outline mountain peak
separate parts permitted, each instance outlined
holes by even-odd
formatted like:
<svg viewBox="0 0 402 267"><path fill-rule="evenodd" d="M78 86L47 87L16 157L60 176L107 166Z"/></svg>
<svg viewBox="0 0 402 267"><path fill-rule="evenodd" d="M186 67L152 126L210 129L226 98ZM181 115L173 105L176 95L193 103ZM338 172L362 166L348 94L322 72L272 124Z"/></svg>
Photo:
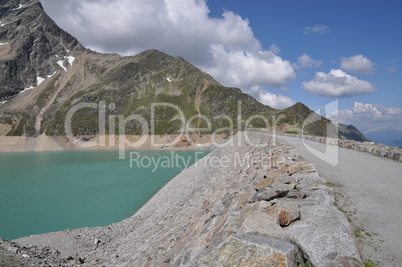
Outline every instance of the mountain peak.
<svg viewBox="0 0 402 267"><path fill-rule="evenodd" d="M171 58L173 57L159 50L155 49L150 49L146 50L136 55L139 56L147 57L149 56L153 56L166 57Z"/></svg>
<svg viewBox="0 0 402 267"><path fill-rule="evenodd" d="M32 87L37 85L38 77L44 78L58 70L63 68L63 62L68 56L72 56L81 51L85 50L78 40L58 27L54 21L46 14L40 2L36 0L7 0L0 3L0 101L6 100L11 98L26 88Z"/></svg>
<svg viewBox="0 0 402 267"><path fill-rule="evenodd" d="M36 5L43 9L43 7L40 2L39 0L3 0L0 6L0 18L2 18L4 14L14 12L14 13L18 13L27 8Z"/></svg>
<svg viewBox="0 0 402 267"><path fill-rule="evenodd" d="M305 120L312 114L321 118L304 129L307 134L325 135L330 121L316 114L300 102L289 108L279 111L264 105L249 95L242 93L240 89L225 87L208 74L191 64L181 57L175 57L154 49L147 50L135 56L125 57L114 54L105 54L94 52L84 48L77 39L58 27L54 21L48 17L39 1L35 0L7 0L0 3L0 133L7 135L22 135L33 136L45 133L49 135L66 135L64 127L67 113L77 103L83 102L97 104L104 102L116 107L110 111L110 115L129 118L134 114L141 116L149 122L153 113L151 109L153 103L167 103L179 108L186 119L195 118L191 120L191 129L207 129L211 132L220 129L243 130L247 119L258 116L270 119L276 116L284 115L283 123L301 128ZM99 133L99 115L96 109L81 109L75 113L71 128L75 135L93 135ZM177 119L178 113L171 109L162 109L154 118L155 134L176 133L182 126ZM141 134L141 125L131 121L126 128L126 133ZM268 128L267 121L255 119L252 127ZM117 124L105 125L108 133L118 133ZM23 94L18 94L26 88L34 88ZM5 100L11 102L3 105Z"/></svg>

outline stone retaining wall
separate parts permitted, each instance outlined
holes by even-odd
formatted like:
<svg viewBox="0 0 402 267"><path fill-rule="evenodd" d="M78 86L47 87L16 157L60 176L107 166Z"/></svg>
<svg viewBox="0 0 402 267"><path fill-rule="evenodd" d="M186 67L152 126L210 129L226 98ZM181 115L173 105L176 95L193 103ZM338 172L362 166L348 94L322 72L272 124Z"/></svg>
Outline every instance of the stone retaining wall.
<svg viewBox="0 0 402 267"><path fill-rule="evenodd" d="M58 250L57 257L51 260L47 257L48 263L54 262L58 265L81 264L88 266L185 266L189 267L202 266L281 266L296 267L300 263L307 263L311 266L363 266L352 230L344 214L335 207L333 192L319 175L314 165L305 161L296 149L279 140L275 146L267 133L249 133L248 137L255 145L269 142L269 146L257 147L246 142L243 133L238 133L233 140L233 145L217 148L197 163L184 171L173 179L164 187L134 215L124 221L105 227L69 230L61 232L28 237L17 240L19 246L38 251L38 247L47 246L47 250ZM34 253L24 250L26 256L35 257Z"/></svg>
<svg viewBox="0 0 402 267"><path fill-rule="evenodd" d="M326 143L332 145L336 145L342 148L352 149L358 151L368 153L377 156L391 159L393 160L402 162L402 149L397 147L392 147L380 144L376 144L372 142L361 142L343 139L338 139L316 136L289 134L287 134L276 132L277 135L289 136L290 137L300 138L321 143Z"/></svg>

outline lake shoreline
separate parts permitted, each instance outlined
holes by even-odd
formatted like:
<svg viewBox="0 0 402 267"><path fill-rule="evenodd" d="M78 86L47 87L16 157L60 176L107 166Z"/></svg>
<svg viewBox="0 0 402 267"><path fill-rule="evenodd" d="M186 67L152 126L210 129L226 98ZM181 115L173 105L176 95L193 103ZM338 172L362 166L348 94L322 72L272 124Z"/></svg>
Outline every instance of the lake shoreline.
<svg viewBox="0 0 402 267"><path fill-rule="evenodd" d="M236 145L218 148L171 180L140 209L132 216L120 222L104 227L85 228L68 230L27 237L3 243L11 250L20 250L19 254L29 256L32 262L41 261L36 255L44 255L49 263L56 265L117 266L220 266L225 264L235 266L248 262L295 266L299 263L308 263L314 266L337 266L346 261L363 267L353 232L344 214L334 206L334 192L326 186L325 180L320 177L314 165L306 161L295 149L279 139L275 141L267 133L253 133L249 135L254 144L270 144L262 146L256 146L240 140L240 133L234 137ZM321 255L336 255L327 258ZM324 235L326 242L321 242ZM216 165L217 160L223 164Z"/></svg>
<svg viewBox="0 0 402 267"><path fill-rule="evenodd" d="M81 151L22 152L0 153L0 204L0 218L0 236L9 240L33 235L84 227L106 226L123 220L131 216L171 179L210 152L208 151L174 150L134 150L126 151L125 158L119 158L119 150L103 150Z"/></svg>
<svg viewBox="0 0 402 267"><path fill-rule="evenodd" d="M188 136L175 134L159 135L149 135L145 136L135 135L124 135L126 136L110 135L78 136L70 138L66 136L48 136L44 134L36 137L16 136L0 136L0 152L25 152L30 151L34 152L49 151L78 150L168 150L211 150L216 147L212 141L219 143L223 142L231 135L225 134L214 135L214 137L210 134L193 134Z"/></svg>

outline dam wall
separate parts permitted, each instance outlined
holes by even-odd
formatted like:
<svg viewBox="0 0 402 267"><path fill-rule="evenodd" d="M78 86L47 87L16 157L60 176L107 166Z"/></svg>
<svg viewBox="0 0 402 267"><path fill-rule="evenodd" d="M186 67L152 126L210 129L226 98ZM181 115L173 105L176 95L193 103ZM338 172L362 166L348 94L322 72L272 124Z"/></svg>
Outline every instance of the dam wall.
<svg viewBox="0 0 402 267"><path fill-rule="evenodd" d="M282 266L295 267L305 262L313 266L363 266L353 232L344 214L334 206L334 192L319 175L314 165L308 162L292 147L280 140L274 140L266 133L239 133L192 166L185 170L169 182L136 213L123 221L106 227L75 229L22 238L11 242L3 242L3 247L7 246L20 255L24 255L33 261L46 252L47 262L55 265L118 266Z"/></svg>
<svg viewBox="0 0 402 267"><path fill-rule="evenodd" d="M279 136L287 136L296 138L300 138L321 143L326 143L331 145L335 145L342 148L352 149L357 151L371 154L375 156L386 158L397 161L402 162L402 148L396 147L391 147L386 145L380 144L376 144L372 142L362 142L350 140L342 139L329 138L325 137L295 134L287 134L279 132L275 132Z"/></svg>

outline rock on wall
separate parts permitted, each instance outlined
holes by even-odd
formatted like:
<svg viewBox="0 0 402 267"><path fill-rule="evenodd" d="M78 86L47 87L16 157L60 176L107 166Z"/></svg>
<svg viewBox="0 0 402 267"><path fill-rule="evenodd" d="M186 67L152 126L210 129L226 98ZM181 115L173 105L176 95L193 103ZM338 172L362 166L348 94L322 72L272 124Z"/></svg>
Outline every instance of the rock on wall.
<svg viewBox="0 0 402 267"><path fill-rule="evenodd" d="M276 134L298 138L302 138L306 140L309 140L321 143L326 143L332 145L336 145L342 148L352 149L358 151L368 153L377 156L391 159L393 160L402 162L402 149L397 147L392 147L380 144L376 144L372 142L361 142L349 140L341 139L336 139L318 136L287 134L277 132Z"/></svg>

